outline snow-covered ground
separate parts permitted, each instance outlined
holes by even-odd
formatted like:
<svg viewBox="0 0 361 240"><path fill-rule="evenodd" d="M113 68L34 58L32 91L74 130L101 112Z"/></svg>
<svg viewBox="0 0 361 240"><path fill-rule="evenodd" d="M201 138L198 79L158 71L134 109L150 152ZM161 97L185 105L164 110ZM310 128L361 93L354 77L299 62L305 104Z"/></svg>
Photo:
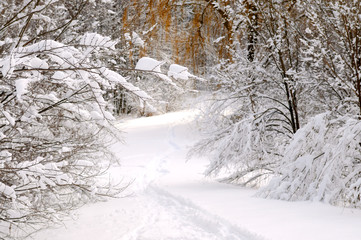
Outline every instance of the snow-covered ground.
<svg viewBox="0 0 361 240"><path fill-rule="evenodd" d="M122 167L113 167L108 173L112 179L125 182L133 181L130 187L123 193L124 197L85 206L74 213L74 220L66 221L63 227L55 229L48 229L31 236L37 240L158 240L162 239L239 240L256 240L260 239L279 240L361 240L361 210L339 208L312 202L287 202L254 198L255 191L235 186L222 184L203 177L202 173L207 163L205 158L201 158L186 160L187 149L200 137L193 122L195 112L185 111L165 115L126 121L118 124L119 128L126 132L126 144L117 144L113 148L121 160Z"/></svg>

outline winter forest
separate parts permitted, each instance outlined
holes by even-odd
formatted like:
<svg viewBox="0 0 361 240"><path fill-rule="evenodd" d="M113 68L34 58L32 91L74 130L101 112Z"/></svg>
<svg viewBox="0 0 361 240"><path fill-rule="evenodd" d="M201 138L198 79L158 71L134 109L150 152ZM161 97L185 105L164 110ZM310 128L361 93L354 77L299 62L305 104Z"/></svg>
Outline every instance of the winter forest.
<svg viewBox="0 0 361 240"><path fill-rule="evenodd" d="M187 216L200 224L206 235L188 234L188 238L157 235L144 227L134 235L98 239L280 239L244 226L247 235L229 224L243 225L227 217L227 223L211 222L212 216L197 207L207 205L192 199L190 190L174 201L165 172L172 172L171 152L157 145L157 135L166 130L167 137L158 137L176 152L181 150L184 173L178 165L172 170L185 182L197 159L202 159L202 182L233 191L252 191L252 199L283 204L300 203L322 204L333 209L351 210L361 219L361 4L359 0L0 0L0 239L56 239L36 237L36 233L51 226L60 225L79 208L120 198L126 201L136 193L126 193L141 181L137 176L128 177L127 167L139 160L159 174L148 181L149 172L140 174L149 186L142 195L145 201L163 202L164 213L168 217ZM132 160L126 148L138 134L145 143L135 141L139 158ZM193 130L187 130L179 113L191 110ZM208 229L226 227L229 235L218 232L210 237ZM188 208L202 212L202 219L195 219ZM107 175L119 168L117 183ZM173 120L158 131L154 129L173 116ZM145 152L150 151L159 161L150 162L150 155ZM129 121L133 124L129 131L122 125ZM166 203L178 211L172 216ZM120 225L131 220L124 215ZM140 126L138 120L154 127ZM187 133L191 140L180 138ZM357 230L354 226L348 226L351 232ZM342 239L355 239L351 235Z"/></svg>

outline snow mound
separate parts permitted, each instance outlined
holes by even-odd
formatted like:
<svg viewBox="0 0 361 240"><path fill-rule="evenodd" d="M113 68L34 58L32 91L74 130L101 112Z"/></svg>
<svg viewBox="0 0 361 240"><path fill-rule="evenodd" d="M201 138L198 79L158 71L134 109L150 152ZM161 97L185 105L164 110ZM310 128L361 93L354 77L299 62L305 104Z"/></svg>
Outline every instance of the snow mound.
<svg viewBox="0 0 361 240"><path fill-rule="evenodd" d="M158 61L154 59L147 57L142 57L137 63L135 69L140 70L148 71L152 71L156 72L161 73L161 69L160 67L165 63L161 61Z"/></svg>

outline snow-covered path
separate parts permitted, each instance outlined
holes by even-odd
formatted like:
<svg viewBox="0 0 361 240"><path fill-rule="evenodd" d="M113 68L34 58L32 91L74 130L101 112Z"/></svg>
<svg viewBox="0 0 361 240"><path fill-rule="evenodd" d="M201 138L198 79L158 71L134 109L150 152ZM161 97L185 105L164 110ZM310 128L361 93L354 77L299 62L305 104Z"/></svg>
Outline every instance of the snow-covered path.
<svg viewBox="0 0 361 240"><path fill-rule="evenodd" d="M124 155L124 165L120 171L122 176L127 175L131 179L135 177L135 181L130 189L135 192L143 213L143 220L141 224L127 233L120 239L190 239L219 240L223 239L236 240L252 240L261 239L237 227L196 205L189 200L172 194L169 188L181 185L198 183L200 179L203 179L202 172L206 164L205 160L200 159L196 162L186 162L187 148L192 145L199 135L188 125L194 118L194 112L179 112L146 119L137 119L118 126L130 133L127 137L127 146L119 148Z"/></svg>
<svg viewBox="0 0 361 240"><path fill-rule="evenodd" d="M195 240L199 239L216 240L224 239L231 240L246 240L261 239L251 235L241 230L237 227L233 226L229 223L191 203L189 200L183 199L178 196L174 196L163 190L152 186L147 189L143 200L144 206L147 206L145 216L141 225L127 233L122 239L180 239L191 239Z"/></svg>
<svg viewBox="0 0 361 240"><path fill-rule="evenodd" d="M215 239L244 240L270 239L275 240L337 240L341 239L354 240L361 240L361 211L331 207L323 204L310 202L294 203L253 198L255 191L218 183L205 179L202 174L206 164L206 159L199 158L186 161L187 148L200 137L191 123L195 112L178 112L154 117L131 120L118 124L119 128L127 132L125 145L115 145L114 150L121 160L122 166L112 168L109 173L114 180L133 181L132 185L123 193L126 197L88 205L77 211L74 220L67 221L62 228L45 230L32 237L37 240L137 240L184 239L211 240Z"/></svg>

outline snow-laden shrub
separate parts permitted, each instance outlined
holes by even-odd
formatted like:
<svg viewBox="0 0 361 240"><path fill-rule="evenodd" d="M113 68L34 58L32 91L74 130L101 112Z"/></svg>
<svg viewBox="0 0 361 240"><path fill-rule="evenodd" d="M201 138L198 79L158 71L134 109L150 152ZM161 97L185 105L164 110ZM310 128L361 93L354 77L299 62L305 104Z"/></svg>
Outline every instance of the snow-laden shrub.
<svg viewBox="0 0 361 240"><path fill-rule="evenodd" d="M241 109L236 106L245 106L246 101L239 99L229 99L226 101L216 102L207 107L210 112L204 113L203 118L200 122L204 132L205 138L197 143L190 151L190 156L194 155L209 156L210 163L205 173L208 176L221 178L220 180L226 182L254 186L258 186L268 175L273 173L274 169L278 166L280 159L280 154L286 143L289 138L287 133L276 119L282 119L274 109L265 110L259 114L250 114L242 113Z"/></svg>
<svg viewBox="0 0 361 240"><path fill-rule="evenodd" d="M284 93L277 83L277 78L261 66L260 62L250 62L240 55L237 63L226 68L224 67L215 68L215 73L213 77L213 89L212 98L204 106L200 125L205 134L205 139L200 141L192 150L191 154L209 155L210 164L206 174L212 176L223 177L223 181L240 184L257 185L277 168L284 146L293 134L292 127L292 122L289 117L289 108L282 98Z"/></svg>
<svg viewBox="0 0 361 240"><path fill-rule="evenodd" d="M107 168L111 163L111 154L106 147L119 135L110 123L113 119L108 102L102 97L107 90L119 85L139 98L146 99L150 98L147 94L128 82L119 74L108 69L92 59L92 54L103 49L113 49L115 43L108 38L92 33L87 33L76 40L72 46L51 40L43 40L25 47L17 47L0 55L0 213L0 238L7 238L25 235L43 226L59 220L66 211L73 209L88 201L116 194L117 190L100 185L96 180Z"/></svg>
<svg viewBox="0 0 361 240"><path fill-rule="evenodd" d="M357 207L361 207L361 120L348 116L338 116L328 112L316 116L310 120L308 124L297 131L285 152L280 170L267 187L263 188L259 193L260 196L292 201L299 200L316 200L338 205Z"/></svg>

